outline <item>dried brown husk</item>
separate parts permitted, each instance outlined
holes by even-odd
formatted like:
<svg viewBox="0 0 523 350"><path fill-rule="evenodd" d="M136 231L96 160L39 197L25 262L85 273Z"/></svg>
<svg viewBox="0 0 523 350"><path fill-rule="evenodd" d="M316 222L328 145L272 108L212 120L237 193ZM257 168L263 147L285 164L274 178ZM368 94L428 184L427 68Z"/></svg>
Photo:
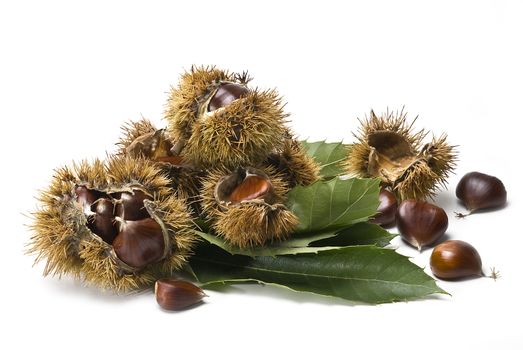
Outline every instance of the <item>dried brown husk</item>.
<svg viewBox="0 0 523 350"><path fill-rule="evenodd" d="M209 172L204 180L201 193L203 213L211 223L216 234L222 237L231 244L243 248L255 246L261 246L271 242L284 240L289 237L298 224L298 218L283 204L289 188L286 179L273 168L269 166L259 169L250 167L231 170L223 167ZM236 172L245 170L252 172L250 173L262 174L269 180L272 186L272 191L269 195L259 198L243 201L239 203L233 203L223 200L217 190L222 183Z"/></svg>
<svg viewBox="0 0 523 350"><path fill-rule="evenodd" d="M369 117L364 120L360 120L361 125L359 132L356 136L357 140L353 145L344 166L348 173L361 177L379 177L383 185L389 187L400 200L409 199L424 199L434 195L438 187L446 185L448 175L452 172L455 167L457 156L455 147L448 144L446 140L448 136L432 137L431 141L423 143L428 134L425 130L414 131L415 118L409 125L406 118L407 114L402 110L397 112L388 112L378 117L372 110Z"/></svg>
<svg viewBox="0 0 523 350"><path fill-rule="evenodd" d="M123 157L114 157L106 162L98 160L91 162L84 161L57 170L49 187L41 192L39 197L40 207L33 215L34 221L31 226L33 233L29 246L28 252L36 255L35 264L45 259L44 275L71 275L93 285L118 292L125 292L151 286L157 278L170 275L184 266L197 239L192 230L191 216L184 201L174 196L169 180L159 167L144 159ZM143 202L150 216L162 227L166 246L163 258L159 261L139 269L127 265L117 257L111 244L104 241L87 226L87 216L75 197L75 186L81 186L108 194L122 192L142 191L151 195L153 200Z"/></svg>

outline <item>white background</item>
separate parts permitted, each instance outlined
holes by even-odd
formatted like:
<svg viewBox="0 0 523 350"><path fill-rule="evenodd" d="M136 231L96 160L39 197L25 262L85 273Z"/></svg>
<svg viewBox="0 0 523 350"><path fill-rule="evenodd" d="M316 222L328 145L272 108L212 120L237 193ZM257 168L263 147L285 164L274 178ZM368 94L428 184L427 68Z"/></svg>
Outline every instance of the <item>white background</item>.
<svg viewBox="0 0 523 350"><path fill-rule="evenodd" d="M523 2L513 1L288 1L198 1L144 2L0 1L0 84L2 229L0 290L1 348L95 349L99 348L180 349L209 347L246 349L317 348L485 349L520 349L523 345L521 330L522 250L520 170L515 166L520 163L523 74ZM22 254L29 237L27 213L36 209L35 192L47 184L54 168L76 159L100 157L113 150L121 122L144 115L163 127L162 113L170 84L176 84L179 74L193 64L213 64L236 71L249 70L260 87L277 87L288 103L285 110L292 113L292 127L301 138L351 141L359 118L373 109L406 107L410 116L420 115L418 125L438 133L447 132L451 143L460 145L460 163L448 186L435 200L450 213L461 209L454 196L455 184L464 173L475 170L499 176L509 192L509 205L504 210L475 215L461 221L451 218L448 236L473 243L483 257L485 268L496 266L503 275L497 282L487 278L438 284L453 295L414 302L367 306L262 286L233 287L225 292L210 292L204 305L178 314L160 311L151 293L134 296L106 295L68 279L42 278L43 264L32 267L33 258ZM392 243L421 266L428 266L430 250L420 254L397 239Z"/></svg>

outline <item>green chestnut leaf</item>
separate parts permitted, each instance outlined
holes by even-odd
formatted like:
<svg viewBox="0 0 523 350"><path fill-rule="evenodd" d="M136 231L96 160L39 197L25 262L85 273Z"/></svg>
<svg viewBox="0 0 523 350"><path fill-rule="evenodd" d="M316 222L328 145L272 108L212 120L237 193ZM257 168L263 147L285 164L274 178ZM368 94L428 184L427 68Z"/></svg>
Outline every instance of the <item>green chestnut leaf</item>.
<svg viewBox="0 0 523 350"><path fill-rule="evenodd" d="M302 141L301 143L308 155L312 157L321 167L320 175L324 178L329 178L345 174L345 172L341 165L343 161L347 159L351 145L340 143L342 142L328 143L324 141L312 142Z"/></svg>
<svg viewBox="0 0 523 350"><path fill-rule="evenodd" d="M330 249L330 247L308 247L307 244L300 246L292 246L274 243L270 245L257 247L244 248L240 248L230 244L220 237L213 234L195 230L194 233L207 242L233 255L241 255L253 257L260 256L272 256L303 253L310 252L314 253L323 250ZM334 233L327 236L321 236L324 237L330 237L334 236Z"/></svg>
<svg viewBox="0 0 523 350"><path fill-rule="evenodd" d="M326 181L319 181L309 186L297 186L289 192L286 205L299 219L299 225L296 232L313 232L336 231L359 222L365 222L376 213L379 203L379 179L343 179L339 177Z"/></svg>
<svg viewBox="0 0 523 350"><path fill-rule="evenodd" d="M311 253L300 253L293 255L263 256L251 257L243 255L232 255L212 244L201 244L189 263L199 282L208 287L218 284L249 282L253 281L265 284L271 284L289 288L292 290L342 298L350 301L374 304L417 299L436 293L447 293L437 286L434 280L407 258L390 249L373 246L355 246L329 249Z"/></svg>
<svg viewBox="0 0 523 350"><path fill-rule="evenodd" d="M390 233L378 225L367 223L359 223L336 232L311 233L297 236L281 242L259 247L243 248L241 249L229 244L220 237L210 233L195 230L194 233L207 242L216 246L224 250L233 255L244 255L253 257L260 256L269 256L286 255L304 253L312 253L337 247L351 246L356 245L376 245L382 247L388 245L391 239L397 236Z"/></svg>
<svg viewBox="0 0 523 350"><path fill-rule="evenodd" d="M373 224L366 222L362 222L348 227L341 230L331 237L328 237L310 242L309 247L323 247L327 246L336 247L341 247L361 245L375 245L379 247L384 247L388 245L393 238L397 236L396 234L392 234L377 224Z"/></svg>

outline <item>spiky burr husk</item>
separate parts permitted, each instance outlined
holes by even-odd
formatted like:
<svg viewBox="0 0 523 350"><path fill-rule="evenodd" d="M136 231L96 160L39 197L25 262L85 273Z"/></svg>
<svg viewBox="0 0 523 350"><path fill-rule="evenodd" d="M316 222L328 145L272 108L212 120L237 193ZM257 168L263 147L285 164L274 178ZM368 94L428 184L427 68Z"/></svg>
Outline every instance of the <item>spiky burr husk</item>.
<svg viewBox="0 0 523 350"><path fill-rule="evenodd" d="M122 133L118 142L117 143L119 153L124 155L128 154L132 156L144 155L148 154L150 157L156 150L151 150L150 147L145 148L138 140L145 135L154 135L158 130L152 122L145 118L143 118L138 121L134 121L130 120L124 123L121 127Z"/></svg>
<svg viewBox="0 0 523 350"><path fill-rule="evenodd" d="M228 208L227 211L218 213L215 220L214 227L216 233L230 243L241 248L246 248L256 246L262 246L270 242L286 240L299 223L297 217L282 204L269 205L265 203L256 203L252 202Z"/></svg>
<svg viewBox="0 0 523 350"><path fill-rule="evenodd" d="M280 173L283 174L290 188L294 187L298 185L307 186L320 179L319 173L320 169L319 165L308 155L301 145L300 142L289 133L285 140L282 150L271 153L264 163L273 167Z"/></svg>
<svg viewBox="0 0 523 350"><path fill-rule="evenodd" d="M166 106L165 117L169 125L169 130L173 138L177 140L188 140L192 133L192 127L200 115L201 106L209 99L210 95L214 92L221 82L234 82L243 84L247 84L250 79L247 75L237 75L224 70L220 70L213 66L202 67L192 66L190 70L183 73L181 76L177 87L172 87Z"/></svg>
<svg viewBox="0 0 523 350"><path fill-rule="evenodd" d="M211 223L216 234L222 237L231 244L243 248L255 246L261 246L269 242L283 240L289 237L298 224L298 218L283 205L288 189L287 182L282 174L278 173L273 167L268 166L261 169L247 168L266 177L271 183L272 191L269 197L246 200L236 203L228 202L221 197L218 187L228 177L239 169L231 170L223 167L210 171L203 181L201 194L203 213Z"/></svg>
<svg viewBox="0 0 523 350"><path fill-rule="evenodd" d="M203 172L185 160L180 156L173 153L172 148L175 142L169 138L168 134L165 129L159 129L155 127L153 123L144 118L137 122L129 121L122 126L122 136L117 144L119 147L118 154L132 157L145 158L158 163L166 172L173 188L178 196L192 204L192 209L196 212L200 212L197 205L197 200L200 183Z"/></svg>
<svg viewBox="0 0 523 350"><path fill-rule="evenodd" d="M383 185L388 186L400 200L409 199L423 199L433 196L439 186L445 186L448 175L453 171L457 158L455 146L448 145L445 134L437 138L432 136L432 140L424 144L425 139L428 133L424 130L414 131L414 121L407 123L406 113L402 110L398 112L388 112L378 117L372 110L369 118L360 121L361 125L359 132L356 136L357 140L353 145L344 166L348 173L361 177L376 177L381 179Z"/></svg>
<svg viewBox="0 0 523 350"><path fill-rule="evenodd" d="M211 67L193 67L190 72L183 73L178 87L172 89L165 116L169 125L168 129L172 138L177 140L176 149L191 162L202 168L215 166L217 164L232 168L244 164L256 164L263 161L274 149L283 147L286 128L285 124L288 116L283 110L282 101L275 90L261 91L257 89L247 89L245 94L224 106L215 110L209 111L209 104L221 85L231 83L245 86L251 79L245 74L234 74Z"/></svg>
<svg viewBox="0 0 523 350"><path fill-rule="evenodd" d="M150 286L158 278L169 275L183 267L192 250L196 238L191 229L192 223L185 202L174 196L169 180L159 168L149 161L124 157L114 157L106 162L98 160L91 162L85 161L58 169L49 187L41 192L39 197L40 207L33 215L34 221L31 227L33 231L28 252L36 255L36 262L46 259L44 275L70 275L82 279L87 283L118 292L124 292ZM148 214L158 223L166 243L163 258L142 268L132 267L120 260L112 246L91 230L85 209L79 202L76 190L79 186L93 192L111 195L116 193L140 191L150 194L151 200L143 201Z"/></svg>

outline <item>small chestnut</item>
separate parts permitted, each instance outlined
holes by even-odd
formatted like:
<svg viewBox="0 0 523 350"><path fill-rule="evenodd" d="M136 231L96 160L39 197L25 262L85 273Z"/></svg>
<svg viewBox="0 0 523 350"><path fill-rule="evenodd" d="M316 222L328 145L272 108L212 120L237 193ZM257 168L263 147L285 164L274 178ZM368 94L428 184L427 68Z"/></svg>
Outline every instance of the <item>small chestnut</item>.
<svg viewBox="0 0 523 350"><path fill-rule="evenodd" d="M157 302L163 309L174 311L180 310L199 303L206 294L204 293L202 289L189 282L173 279L175 278L164 278L157 281L155 285L155 294Z"/></svg>
<svg viewBox="0 0 523 350"><path fill-rule="evenodd" d="M89 213L91 210L91 205L102 195L97 191L88 189L87 187L83 186L76 186L74 190L76 197L76 202L80 204L84 210L84 212Z"/></svg>
<svg viewBox="0 0 523 350"><path fill-rule="evenodd" d="M215 199L221 203L227 203L235 205L247 201L263 201L269 204L274 204L278 198L273 185L268 176L262 171L258 169L250 167L240 167L231 173L221 178L215 188Z"/></svg>
<svg viewBox="0 0 523 350"><path fill-rule="evenodd" d="M180 166L184 163L184 157L176 155L172 155L174 156L160 156L155 158L155 161L160 162L168 163L173 165Z"/></svg>
<svg viewBox="0 0 523 350"><path fill-rule="evenodd" d="M405 200L399 206L397 214L397 224L401 237L407 242L421 251L422 248L435 242L444 234L448 227L448 216L442 208L426 202L411 200Z"/></svg>
<svg viewBox="0 0 523 350"><path fill-rule="evenodd" d="M251 200L256 199L263 196L269 192L272 188L270 181L264 177L254 174L248 174L244 179L233 191L230 195L229 199L233 203L239 203L246 200Z"/></svg>
<svg viewBox="0 0 523 350"><path fill-rule="evenodd" d="M208 106L208 112L213 111L230 104L234 101L242 97L248 93L249 89L245 85L234 83L222 83L217 90L214 95L211 99Z"/></svg>
<svg viewBox="0 0 523 350"><path fill-rule="evenodd" d="M430 261L431 270L436 277L443 279L454 279L478 275L478 276L482 276L482 263L480 255L474 247L468 243L458 240L448 240L436 246L431 254Z"/></svg>
<svg viewBox="0 0 523 350"><path fill-rule="evenodd" d="M398 207L396 198L393 193L383 188L379 192L379 199L380 203L377 210L377 213L371 220L372 223L384 226L389 226L393 225L396 221L396 214Z"/></svg>
<svg viewBox="0 0 523 350"><path fill-rule="evenodd" d="M110 244L112 243L118 232L115 224L114 217L114 204L110 199L106 198L99 198L91 207L91 209L95 214L89 217L88 224L89 229L104 240L106 242Z"/></svg>
<svg viewBox="0 0 523 350"><path fill-rule="evenodd" d="M153 218L148 218L138 221L129 221L119 220L120 232L113 241L113 247L116 254L119 259L128 265L137 268L142 268L149 264L161 260L165 254L165 247L164 234L160 225Z"/></svg>
<svg viewBox="0 0 523 350"><path fill-rule="evenodd" d="M139 190L135 190L132 192L123 192L119 194L119 198L118 203L116 207L116 215L124 220L139 220L144 219L150 216L145 207L143 202L145 199L152 200L151 196Z"/></svg>
<svg viewBox="0 0 523 350"><path fill-rule="evenodd" d="M471 214L477 210L497 208L503 206L507 200L507 193L502 181L495 177L478 172L469 172L459 182L456 189L456 195L465 205L470 212L467 214L456 213L457 216L461 218Z"/></svg>

